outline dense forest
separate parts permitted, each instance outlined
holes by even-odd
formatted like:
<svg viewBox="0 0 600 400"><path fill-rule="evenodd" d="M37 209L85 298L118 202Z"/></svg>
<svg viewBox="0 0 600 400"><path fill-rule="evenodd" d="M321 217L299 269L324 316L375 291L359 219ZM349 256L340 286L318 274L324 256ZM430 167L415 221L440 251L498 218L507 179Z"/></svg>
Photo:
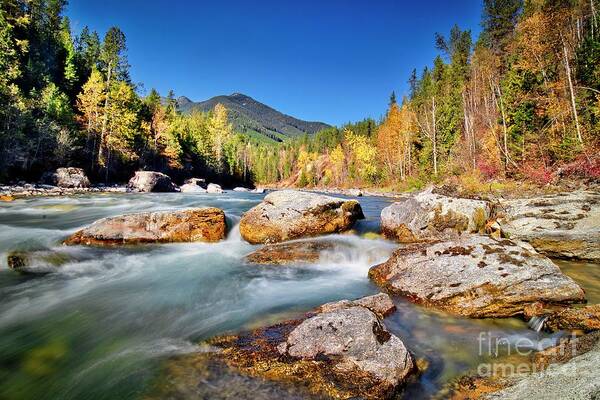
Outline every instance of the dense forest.
<svg viewBox="0 0 600 400"><path fill-rule="evenodd" d="M313 140L298 147L295 167L296 175L280 177L298 185L358 185L403 188L419 187L428 182L453 178L471 185L495 179L527 180L537 184L555 183L563 178L600 180L600 158L597 151L600 144L600 36L597 11L600 4L595 0L484 0L481 33L475 42L470 32L455 25L447 35L436 33L433 40L440 53L420 74L415 69L408 79L410 93L398 102L393 92L385 117L373 129L357 131L351 127L322 132Z"/></svg>
<svg viewBox="0 0 600 400"><path fill-rule="evenodd" d="M97 182L124 181L137 169L161 170L180 180L188 176L200 176L225 182L268 183L284 182L295 186L382 186L400 188L421 187L424 183L453 177L483 181L493 179L526 179L544 184L566 176L599 179L600 171L600 36L597 11L600 6L597 0L483 0L482 32L477 39L456 25L450 32L432 36L440 55L418 74L416 68L408 79L410 92L400 100L392 93L388 108L380 121L370 119L340 127L328 128L316 134L279 142L257 139L235 132L227 118L227 109L219 104L210 112L180 113L173 93L162 96L154 90L144 96L130 78L125 34L117 27L110 28L103 37L86 26L75 36L64 13L67 0L3 0L0 9L0 182L20 179L37 180L44 171L61 166L81 166Z"/></svg>

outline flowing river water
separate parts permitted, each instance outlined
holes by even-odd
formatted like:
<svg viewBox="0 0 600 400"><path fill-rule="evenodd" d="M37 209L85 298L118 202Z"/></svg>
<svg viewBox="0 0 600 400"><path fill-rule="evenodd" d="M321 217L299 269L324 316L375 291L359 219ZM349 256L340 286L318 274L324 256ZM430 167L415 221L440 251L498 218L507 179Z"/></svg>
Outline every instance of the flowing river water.
<svg viewBox="0 0 600 400"><path fill-rule="evenodd" d="M44 198L28 198L0 204L0 399L132 399L152 397L154 388L164 379L164 366L169 360L202 351L201 341L220 334L232 333L289 319L325 302L355 298L380 292L367 278L368 267L386 260L396 245L368 234L379 230L379 212L392 200L378 197L359 198L367 219L359 222L351 234L337 235L352 246L337 254L323 254L317 265L275 267L246 265L243 257L257 247L245 243L239 236L237 224L242 213L261 201L262 195L246 193L230 193L219 195L174 193L170 194L102 194ZM389 330L401 338L416 357L429 364L426 372L406 389L404 398L433 398L445 383L469 371L515 355L517 347L524 353L531 348L546 346L559 336L535 332L519 319L469 320L413 305L402 299L395 299L398 310L384 322ZM99 218L140 211L180 209L213 205L226 211L230 231L226 240L215 244L173 244L104 249L76 247L65 248L59 244L67 235ZM43 277L20 275L7 268L6 257L9 251L59 248L73 259ZM592 303L600 302L600 265L561 262L559 267L585 287ZM240 394L231 397L206 381L207 388L214 388L198 398L239 398ZM282 398L281 393L270 392L265 398ZM259 398L257 391L245 398Z"/></svg>

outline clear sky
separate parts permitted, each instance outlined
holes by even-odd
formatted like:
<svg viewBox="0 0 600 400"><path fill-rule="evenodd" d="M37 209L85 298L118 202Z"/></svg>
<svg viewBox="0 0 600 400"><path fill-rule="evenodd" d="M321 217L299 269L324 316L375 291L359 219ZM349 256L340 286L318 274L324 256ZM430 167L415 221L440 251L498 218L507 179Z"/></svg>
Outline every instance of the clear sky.
<svg viewBox="0 0 600 400"><path fill-rule="evenodd" d="M281 0L277 1L241 0L201 1L167 0L70 0L67 10L74 32L87 25L102 36L111 25L119 26L126 35L133 82L143 84L146 92L155 87L163 96L172 88L177 96L184 95L197 102L219 94L244 93L281 111L302 119L317 120L336 125L369 117L378 118L384 113L391 91L395 90L400 99L407 91L407 80L413 68L420 70L431 63L437 52L434 45L434 32L447 34L455 22L463 29L471 29L475 38L480 31L481 0L401 0L393 1L363 0Z"/></svg>

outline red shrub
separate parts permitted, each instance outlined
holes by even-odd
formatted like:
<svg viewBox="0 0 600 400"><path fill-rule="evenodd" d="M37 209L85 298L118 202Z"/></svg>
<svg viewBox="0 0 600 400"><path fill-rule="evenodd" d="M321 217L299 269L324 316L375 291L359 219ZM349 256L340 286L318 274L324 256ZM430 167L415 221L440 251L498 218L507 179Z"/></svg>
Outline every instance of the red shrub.
<svg viewBox="0 0 600 400"><path fill-rule="evenodd" d="M522 173L525 179L537 184L542 185L546 185L552 183L556 177L555 173L551 170L545 165L540 163L532 164L534 163L526 163L522 168Z"/></svg>
<svg viewBox="0 0 600 400"><path fill-rule="evenodd" d="M565 165L561 168L561 176L575 178L581 178L593 180L600 180L600 156L596 154L586 156L585 154L581 154L573 161Z"/></svg>
<svg viewBox="0 0 600 400"><path fill-rule="evenodd" d="M486 160L478 160L477 163L477 167L486 179L491 179L497 177L498 177L500 171L500 167Z"/></svg>

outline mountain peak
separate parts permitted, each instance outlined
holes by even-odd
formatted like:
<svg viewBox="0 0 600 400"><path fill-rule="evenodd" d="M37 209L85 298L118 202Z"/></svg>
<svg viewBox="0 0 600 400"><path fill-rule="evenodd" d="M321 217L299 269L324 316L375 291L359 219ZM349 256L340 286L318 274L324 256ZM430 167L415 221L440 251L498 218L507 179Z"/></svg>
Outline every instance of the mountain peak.
<svg viewBox="0 0 600 400"><path fill-rule="evenodd" d="M183 96L187 101L178 101L180 110L185 113L195 110L207 112L213 109L220 102L228 111L228 116L236 131L254 136L262 136L280 142L286 139L307 134L313 134L330 126L321 122L304 121L282 113L258 101L247 95L235 92L228 96L224 95L216 96L208 100L200 102L193 102Z"/></svg>
<svg viewBox="0 0 600 400"><path fill-rule="evenodd" d="M193 101L187 97L185 96L179 96L176 101L177 101L178 104L183 105L181 104L186 104L193 103Z"/></svg>

